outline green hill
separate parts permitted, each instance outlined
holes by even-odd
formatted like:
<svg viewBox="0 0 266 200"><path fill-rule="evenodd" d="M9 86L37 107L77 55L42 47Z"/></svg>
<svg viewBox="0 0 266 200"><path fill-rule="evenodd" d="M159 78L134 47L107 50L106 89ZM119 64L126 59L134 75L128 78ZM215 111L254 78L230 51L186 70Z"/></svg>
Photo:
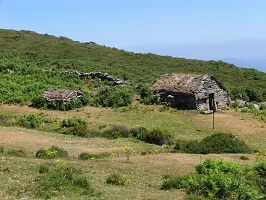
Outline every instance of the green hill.
<svg viewBox="0 0 266 200"><path fill-rule="evenodd" d="M81 43L61 36L57 37L46 34L40 34L30 31L17 31L0 29L0 55L1 87L0 91L1 97L0 101L4 103L17 103L26 102L32 97L38 92L48 87L70 87L80 89L84 89L84 82L82 82L76 77L71 77L71 84L68 77L59 72L67 70L76 70L82 72L87 72L98 71L105 72L115 77L129 81L135 85L141 83L151 84L155 77L167 73L179 73L210 74L214 76L225 85L225 87L231 91L237 87L239 92L241 86L244 90L252 88L252 93L259 93L261 97L260 100L266 100L266 73L260 72L254 69L239 68L231 64L220 61L205 61L172 57L168 56L161 56L149 53L147 54L134 53L98 45L92 42ZM19 90L18 94L13 95L16 100L9 101L5 100L14 92ZM23 99L25 92L31 97ZM21 90L21 86L28 87ZM9 84L9 88L4 88Z"/></svg>

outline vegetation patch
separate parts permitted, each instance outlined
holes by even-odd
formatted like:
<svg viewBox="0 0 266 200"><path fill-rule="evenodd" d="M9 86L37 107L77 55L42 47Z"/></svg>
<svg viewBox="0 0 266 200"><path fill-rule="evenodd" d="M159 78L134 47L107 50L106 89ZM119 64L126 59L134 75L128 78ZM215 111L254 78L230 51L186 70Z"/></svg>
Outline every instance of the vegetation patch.
<svg viewBox="0 0 266 200"><path fill-rule="evenodd" d="M27 157L27 152L25 150L19 149L10 149L12 150L8 150L4 153L9 156L22 157ZM0 152L1 154L1 150Z"/></svg>
<svg viewBox="0 0 266 200"><path fill-rule="evenodd" d="M60 163L60 160L58 160L58 164L50 169L48 166L41 165L38 171L41 174L37 176L35 180L36 186L36 197L41 198L47 199L58 196L64 196L66 197L72 194L70 193L78 194L81 196L93 197L94 192L90 185L88 178L83 174L83 172L73 167L69 166L65 163Z"/></svg>
<svg viewBox="0 0 266 200"><path fill-rule="evenodd" d="M83 152L79 155L79 160L92 160L93 158L96 159L108 157L110 156L110 153L93 154L92 153L84 152Z"/></svg>
<svg viewBox="0 0 266 200"><path fill-rule="evenodd" d="M106 183L109 184L121 186L124 186L126 181L120 174L112 174L108 176L106 180Z"/></svg>
<svg viewBox="0 0 266 200"><path fill-rule="evenodd" d="M130 104L133 102L134 94L133 89L129 87L117 86L114 87L101 89L102 90L98 91L93 100L92 105L97 106L110 107L115 108L129 105Z"/></svg>
<svg viewBox="0 0 266 200"><path fill-rule="evenodd" d="M56 146L52 146L51 148L45 148L39 149L36 153L36 157L39 158L46 159L63 158L68 158L68 152L63 149Z"/></svg>
<svg viewBox="0 0 266 200"><path fill-rule="evenodd" d="M212 199L259 199L265 197L265 168L265 160L262 162L257 164L254 168L250 169L238 164L231 162L212 160L214 159L207 159L202 163L201 163L195 167L197 173L191 173L184 176L174 177L166 179L163 184L161 188L165 190L173 188L178 189L185 189L187 193L190 193L205 197Z"/></svg>
<svg viewBox="0 0 266 200"><path fill-rule="evenodd" d="M2 146L0 146L0 153L3 153L4 151L4 147Z"/></svg>
<svg viewBox="0 0 266 200"><path fill-rule="evenodd" d="M240 140L236 138L237 137L232 134L226 133L216 133L212 135L205 137L202 141L198 142L199 141L187 141L177 140L174 148L177 150L188 153L203 154L218 153L216 154L227 153L250 153L251 151L250 147L243 141Z"/></svg>
<svg viewBox="0 0 266 200"><path fill-rule="evenodd" d="M130 128L126 126L122 125L114 125L116 126L112 126L109 130L104 131L102 135L104 137L106 137L110 139L116 139L122 137L122 138L126 138L131 136L130 133Z"/></svg>
<svg viewBox="0 0 266 200"><path fill-rule="evenodd" d="M87 123L86 119L85 119L78 117L72 117L63 120L60 125L60 129L58 130L64 134L71 135L75 135L85 137L87 135L88 131Z"/></svg>

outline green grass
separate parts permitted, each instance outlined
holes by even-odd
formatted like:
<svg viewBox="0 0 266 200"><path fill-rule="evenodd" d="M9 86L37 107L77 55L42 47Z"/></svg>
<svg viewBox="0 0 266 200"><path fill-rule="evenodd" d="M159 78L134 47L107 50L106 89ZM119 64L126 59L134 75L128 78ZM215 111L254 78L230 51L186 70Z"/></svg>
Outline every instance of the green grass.
<svg viewBox="0 0 266 200"><path fill-rule="evenodd" d="M25 105L29 104L33 98L39 95L45 90L51 87L70 88L83 91L88 89L88 86L92 84L89 80L81 80L75 75L68 75L61 72L68 70L76 70L82 72L103 71L115 77L132 82L135 86L139 84L152 84L155 78L160 75L168 73L210 74L217 78L230 91L235 88L245 89L250 88L257 93L261 93L262 98L266 99L266 87L265 89L266 74L253 69L249 69L239 68L231 64L220 61L205 61L179 58L175 58L168 56L160 56L153 54L142 54L125 51L98 45L94 43L80 43L64 37L57 37L46 34L42 35L31 31L15 31L0 29L0 47L2 46L0 53L0 78L2 82L0 101L4 103L15 103Z"/></svg>

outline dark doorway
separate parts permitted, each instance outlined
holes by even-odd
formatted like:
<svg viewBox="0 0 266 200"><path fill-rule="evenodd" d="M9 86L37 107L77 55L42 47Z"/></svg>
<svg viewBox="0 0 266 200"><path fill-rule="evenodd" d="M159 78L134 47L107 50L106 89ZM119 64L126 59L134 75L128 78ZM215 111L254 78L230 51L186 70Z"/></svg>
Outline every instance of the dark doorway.
<svg viewBox="0 0 266 200"><path fill-rule="evenodd" d="M213 112L216 110L214 97L214 93L210 93L212 94L209 94L209 109L212 110L213 110Z"/></svg>

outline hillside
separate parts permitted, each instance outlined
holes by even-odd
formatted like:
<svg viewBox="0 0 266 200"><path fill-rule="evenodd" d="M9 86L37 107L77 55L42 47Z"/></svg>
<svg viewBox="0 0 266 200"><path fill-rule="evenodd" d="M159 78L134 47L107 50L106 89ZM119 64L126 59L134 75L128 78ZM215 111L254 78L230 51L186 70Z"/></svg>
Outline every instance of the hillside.
<svg viewBox="0 0 266 200"><path fill-rule="evenodd" d="M265 175L266 113L265 107L259 110L252 108L224 108L213 115L203 114L195 110L180 110L173 108L168 104L151 103L147 106L135 98L137 93L141 96L140 91L150 94L148 85L152 84L156 76L168 73L176 73L211 74L224 84L231 93L250 91L253 96L260 94L266 101L266 74L252 69L245 69L223 62L194 60L149 54L138 54L98 45L92 42L82 43L63 37L57 37L46 34L42 35L29 31L0 30L0 189L0 199L120 199L122 195L124 199L218 199L241 198L246 195L253 198L266 196L265 176L261 177L254 172L253 166L259 168L258 161L263 161L262 171ZM129 99L128 94L132 98L132 102L126 106L99 106L92 103L103 89L96 91L94 87L107 86L110 82L96 78L81 78L76 74L64 71L93 72L99 71L132 83L134 87L109 87L111 93L103 94L104 99ZM41 101L40 94L49 88L74 89L84 94L72 104L90 103L67 110L61 109L49 109L47 105L43 107L33 106L34 102ZM217 159L220 163L216 167L228 165L223 161L234 161L229 166L232 171L236 169L232 176L227 172L214 171L216 175L204 182L200 175L195 174L196 166L209 159ZM194 192L183 188L165 190L162 186L170 180L174 180L172 185L176 185L175 177L189 174L201 183L193 182L195 186L202 185L206 194L199 189ZM224 135L211 143L205 140L217 133ZM208 143L213 147L220 147L219 154L213 151L202 153L202 150L211 149ZM217 186L222 185L221 192L224 198L219 198L211 192L217 192ZM230 138L227 142L220 142L227 138L228 133ZM245 171L237 163L245 165ZM145 84L142 88L138 84ZM205 187L205 183L212 188ZM67 156L62 156L63 151ZM206 142L207 146L202 146Z"/></svg>
<svg viewBox="0 0 266 200"><path fill-rule="evenodd" d="M266 73L260 72L256 70L252 69L239 68L231 64L220 61L205 61L171 57L169 56L161 56L149 53L147 54L134 53L98 45L93 42L83 43L69 39L63 36L57 37L46 34L40 34L30 31L17 31L0 29L0 46L1 68L8 63L16 64L23 63L29 66L35 65L38 69L54 69L62 71L67 70L74 70L87 72L96 71L101 71L106 72L114 76L128 80L134 84L141 83L147 83L151 84L156 76L168 73L205 73L213 75L229 89L237 86L250 87L258 89L266 96Z"/></svg>

